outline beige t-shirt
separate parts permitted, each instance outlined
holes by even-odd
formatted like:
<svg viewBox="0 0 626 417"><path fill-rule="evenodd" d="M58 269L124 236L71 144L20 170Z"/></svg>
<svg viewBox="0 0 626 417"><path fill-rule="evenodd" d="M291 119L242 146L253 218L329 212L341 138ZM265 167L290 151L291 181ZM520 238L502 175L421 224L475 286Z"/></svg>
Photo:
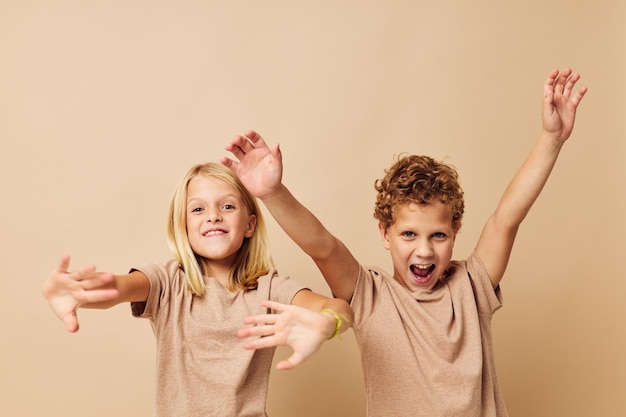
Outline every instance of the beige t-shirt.
<svg viewBox="0 0 626 417"><path fill-rule="evenodd" d="M272 300L289 305L296 293L305 288L287 277L280 277L273 271L258 279L258 290L232 292L223 287L215 278L205 277L206 290L203 296L194 296L185 286L185 275L175 260L162 264L148 264L135 269L144 273L150 280L150 292L146 303L131 303L133 315L150 319L157 342L156 365L156 416L167 417L184 417L235 416L266 417L265 407L269 375L275 349L243 350L243 341L236 336L236 331L244 327L243 318L250 315L264 314L268 311L260 304L262 300Z"/></svg>
<svg viewBox="0 0 626 417"><path fill-rule="evenodd" d="M360 347L366 389L368 417L427 417L458 416L467 417L508 416L496 374L491 331L492 314L501 306L500 288L494 290L484 266L475 253L468 260L461 262L453 261L449 270L451 274L432 289L412 293L382 270L362 267L351 304L355 312L354 332Z"/></svg>

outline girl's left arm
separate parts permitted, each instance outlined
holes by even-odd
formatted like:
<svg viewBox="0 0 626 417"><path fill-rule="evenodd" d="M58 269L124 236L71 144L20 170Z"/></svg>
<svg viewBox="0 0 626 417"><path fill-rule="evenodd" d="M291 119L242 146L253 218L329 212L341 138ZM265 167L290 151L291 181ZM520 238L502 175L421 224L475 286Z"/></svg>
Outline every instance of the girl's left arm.
<svg viewBox="0 0 626 417"><path fill-rule="evenodd" d="M351 327L354 319L354 313L347 301L339 298L330 298L311 291L304 290L297 293L292 301L292 305L303 307L309 310L315 311L327 317L330 321L330 328L332 331L328 334L329 339L344 332Z"/></svg>
<svg viewBox="0 0 626 417"><path fill-rule="evenodd" d="M277 364L277 369L284 370L292 369L314 354L324 342L347 330L352 324L354 317L353 311L345 300L326 297L308 290L302 290L297 293L290 305L269 301L262 302L263 306L272 309L275 313L246 317L243 322L254 326L238 331L238 336L242 338L254 338L244 343L244 349L259 349L283 345L291 347L293 353L288 359L281 361Z"/></svg>

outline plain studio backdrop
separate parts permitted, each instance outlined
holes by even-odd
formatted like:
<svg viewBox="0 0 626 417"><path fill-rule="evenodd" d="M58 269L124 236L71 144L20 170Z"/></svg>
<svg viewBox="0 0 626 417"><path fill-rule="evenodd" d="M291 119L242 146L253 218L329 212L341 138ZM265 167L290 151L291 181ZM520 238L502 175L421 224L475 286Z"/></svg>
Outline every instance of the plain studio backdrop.
<svg viewBox="0 0 626 417"><path fill-rule="evenodd" d="M525 158L539 132L542 85L549 70L571 66L590 89L579 110L577 124L544 191L522 226L503 283L504 306L494 317L494 338L499 375L511 416L623 417L626 412L625 282L620 266L626 244L625 147L626 4L622 0L505 2L496 0L423 2L409 0L363 1L88 1L0 1L0 162L3 275L0 308L0 414L4 416L149 416L154 408L155 342L148 320L132 319L128 304L104 311L80 310L81 331L69 335L40 294L41 283L66 252L72 256L72 268L93 263L101 270L124 273L133 265L170 259L165 238L166 209L175 184L192 164L220 159L233 135L255 128L270 142L280 142L284 155L286 184L353 252L361 262L392 270L389 255L382 247L373 215L374 182L402 152L427 154L457 166L466 195L466 215L455 249L455 260L467 257L509 179ZM359 353L351 330L294 371L272 371L267 409L272 417L364 416L365 404ZM329 295L317 268L268 217L272 249L279 271ZM412 390L411 381L398 381L400 390ZM393 340L389 340L389 355L394 355Z"/></svg>

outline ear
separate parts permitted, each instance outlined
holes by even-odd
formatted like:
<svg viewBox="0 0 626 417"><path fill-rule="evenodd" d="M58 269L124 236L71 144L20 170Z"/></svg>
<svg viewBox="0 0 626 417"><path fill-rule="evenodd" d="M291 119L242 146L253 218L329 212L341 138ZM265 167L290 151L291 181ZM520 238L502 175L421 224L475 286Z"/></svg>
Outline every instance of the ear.
<svg viewBox="0 0 626 417"><path fill-rule="evenodd" d="M244 235L247 239L248 238L252 237L255 231L257 222L257 217L255 214L251 214L249 218L248 224Z"/></svg>
<svg viewBox="0 0 626 417"><path fill-rule="evenodd" d="M390 248L390 243L388 238L387 229L384 228L380 222L379 222L378 226L379 232L381 236L383 247L387 250L391 249Z"/></svg>

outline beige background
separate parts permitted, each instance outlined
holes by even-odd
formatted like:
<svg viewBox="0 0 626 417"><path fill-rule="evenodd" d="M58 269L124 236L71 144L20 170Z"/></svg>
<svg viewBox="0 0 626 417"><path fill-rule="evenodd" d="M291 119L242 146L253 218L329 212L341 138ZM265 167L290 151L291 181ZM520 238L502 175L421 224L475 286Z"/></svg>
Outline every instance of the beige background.
<svg viewBox="0 0 626 417"><path fill-rule="evenodd" d="M0 0L0 162L3 275L0 308L0 416L147 416L152 414L155 345L148 321L132 319L127 304L105 311L81 311L81 332L68 335L40 295L40 284L64 252L72 255L73 267L95 262L99 269L122 273L135 264L168 259L164 222L170 191L191 164L218 159L230 137L251 127L260 130L270 142L280 141L285 157L285 182L363 262L392 269L372 217L373 183L399 152L423 153L446 159L459 169L468 200L465 221L454 256L466 257L505 185L530 148L540 128L539 113L543 79L553 67L573 66L590 90L581 107L577 127L547 187L523 225L503 285L506 306L493 319L497 364L511 416L624 416L626 412L625 282L620 266L626 244L625 92L626 3L621 0L504 2L495 0L422 2L406 0L366 1L94 1ZM272 373L268 410L272 416L362 416L365 410L358 353L351 330L342 340L326 344L319 354L292 372ZM269 220L272 246L279 270L328 294L317 268ZM411 381L398 381L402 389L411 390Z"/></svg>

